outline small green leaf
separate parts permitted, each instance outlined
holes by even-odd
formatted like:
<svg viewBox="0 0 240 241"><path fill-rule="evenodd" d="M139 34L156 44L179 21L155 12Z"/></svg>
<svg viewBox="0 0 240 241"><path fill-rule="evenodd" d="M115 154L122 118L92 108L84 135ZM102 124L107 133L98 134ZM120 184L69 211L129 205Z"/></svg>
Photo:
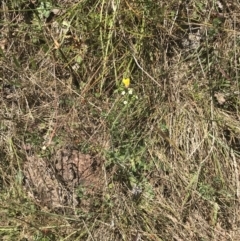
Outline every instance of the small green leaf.
<svg viewBox="0 0 240 241"><path fill-rule="evenodd" d="M76 63L78 63L78 64L82 63L83 59L82 58L79 54L75 59Z"/></svg>

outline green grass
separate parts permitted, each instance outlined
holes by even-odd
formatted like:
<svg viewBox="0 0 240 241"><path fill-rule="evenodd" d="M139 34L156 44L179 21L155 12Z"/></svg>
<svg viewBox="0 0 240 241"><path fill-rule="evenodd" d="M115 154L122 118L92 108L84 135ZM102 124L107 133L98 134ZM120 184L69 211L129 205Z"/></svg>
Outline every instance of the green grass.
<svg viewBox="0 0 240 241"><path fill-rule="evenodd" d="M101 240L158 241L179 240L238 240L240 182L239 177L240 139L239 116L239 64L240 42L238 14L239 6L234 3L221 6L220 1L200 1L192 0L188 2L170 1L53 1L49 0L29 1L11 1L2 1L0 12L0 89L1 93L0 152L0 201L0 240ZM61 209L47 207L30 195L24 184L24 164L29 160L29 156L42 157L51 160L57 150L68 147L92 156L98 163L95 179L97 183L95 190L81 185L75 190L81 201L81 206ZM123 78L130 78L130 85L127 89L122 82Z"/></svg>

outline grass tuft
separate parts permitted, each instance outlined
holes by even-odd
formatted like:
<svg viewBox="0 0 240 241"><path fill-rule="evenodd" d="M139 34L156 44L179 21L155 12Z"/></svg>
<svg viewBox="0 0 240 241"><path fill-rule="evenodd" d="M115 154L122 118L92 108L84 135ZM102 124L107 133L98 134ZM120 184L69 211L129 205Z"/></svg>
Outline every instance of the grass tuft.
<svg viewBox="0 0 240 241"><path fill-rule="evenodd" d="M118 0L106 1L54 1L50 0L28 1L1 1L0 14L0 119L0 187L0 234L1 240L103 240L126 240L132 241L149 240L238 240L240 183L239 178L240 142L239 113L240 100L239 77L239 64L240 42L238 13L240 9L237 3L223 3L219 1L137 1Z"/></svg>

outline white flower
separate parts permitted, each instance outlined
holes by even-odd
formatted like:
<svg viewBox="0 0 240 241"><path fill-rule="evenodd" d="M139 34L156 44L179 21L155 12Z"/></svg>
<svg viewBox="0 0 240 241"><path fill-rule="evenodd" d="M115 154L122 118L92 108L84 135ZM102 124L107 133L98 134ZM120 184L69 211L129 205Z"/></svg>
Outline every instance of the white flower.
<svg viewBox="0 0 240 241"><path fill-rule="evenodd" d="M125 105L129 102L126 101L124 101L123 104Z"/></svg>
<svg viewBox="0 0 240 241"><path fill-rule="evenodd" d="M121 95L125 95L125 91L122 91Z"/></svg>
<svg viewBox="0 0 240 241"><path fill-rule="evenodd" d="M133 89L129 88L128 93L130 95L134 94L133 93Z"/></svg>
<svg viewBox="0 0 240 241"><path fill-rule="evenodd" d="M142 188L136 185L135 184L131 191L134 196L139 196L142 192Z"/></svg>

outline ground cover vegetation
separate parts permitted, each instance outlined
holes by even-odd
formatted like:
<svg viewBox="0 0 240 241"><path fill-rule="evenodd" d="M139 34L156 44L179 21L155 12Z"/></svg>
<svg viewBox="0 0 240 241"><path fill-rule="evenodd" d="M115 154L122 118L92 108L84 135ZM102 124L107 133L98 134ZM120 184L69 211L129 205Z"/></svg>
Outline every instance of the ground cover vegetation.
<svg viewBox="0 0 240 241"><path fill-rule="evenodd" d="M0 160L0 240L97 240L101 241L114 240L185 241L240 240L240 174L240 113L239 71L240 61L240 5L238 1L212 0L167 1L137 0L7 0L2 0L0 11Z"/></svg>

